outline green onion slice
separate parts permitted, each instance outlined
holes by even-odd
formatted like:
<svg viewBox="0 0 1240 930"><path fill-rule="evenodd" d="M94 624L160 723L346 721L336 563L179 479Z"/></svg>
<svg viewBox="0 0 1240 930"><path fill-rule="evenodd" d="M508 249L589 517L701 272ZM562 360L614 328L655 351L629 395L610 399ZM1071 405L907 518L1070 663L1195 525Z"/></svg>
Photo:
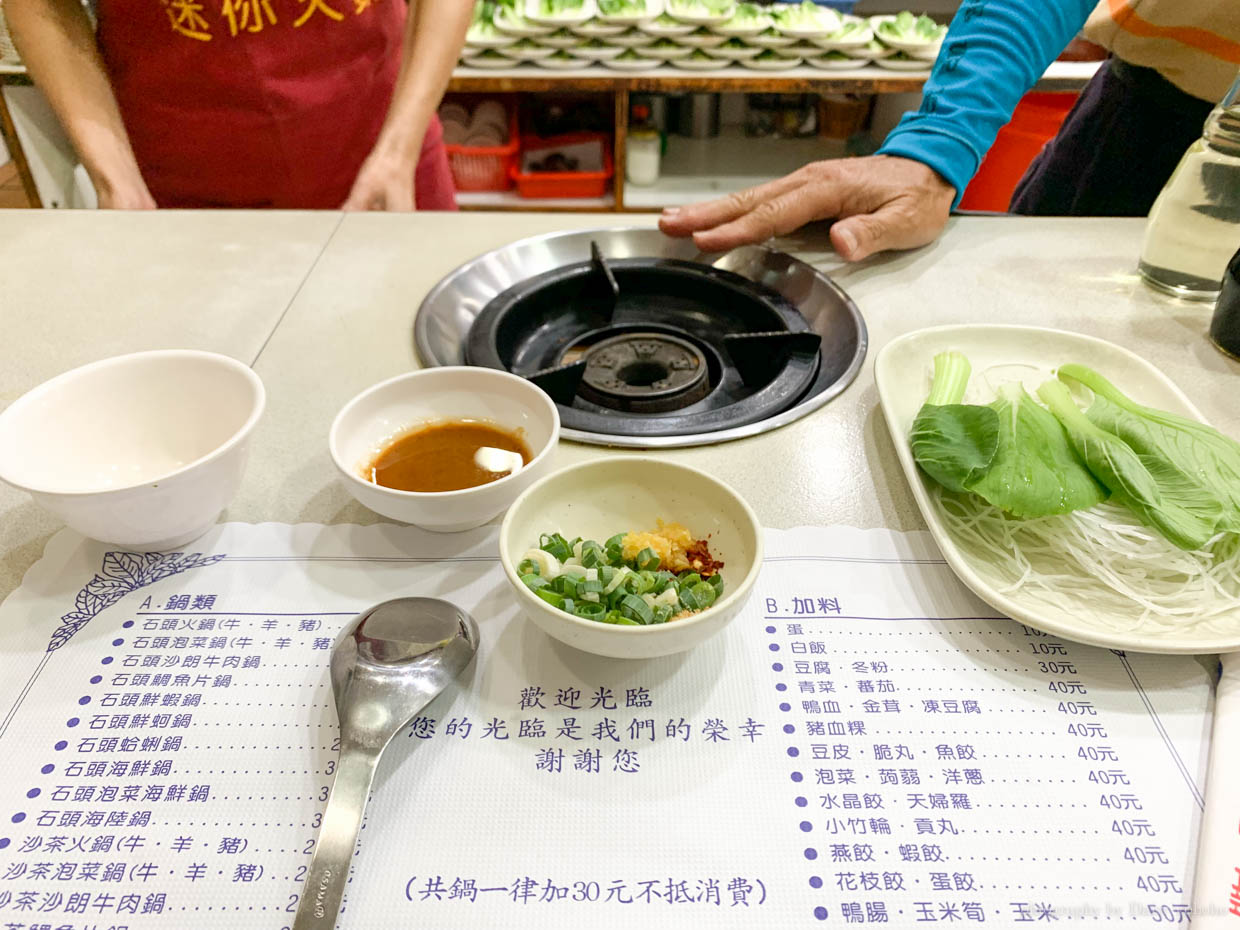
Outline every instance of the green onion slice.
<svg viewBox="0 0 1240 930"><path fill-rule="evenodd" d="M549 553L562 562L569 558L573 555L572 548L562 535L558 533L540 535L539 548Z"/></svg>
<svg viewBox="0 0 1240 930"><path fill-rule="evenodd" d="M534 593L552 606L559 609L563 609L565 602L564 597L546 587L534 590Z"/></svg>
<svg viewBox="0 0 1240 930"><path fill-rule="evenodd" d="M550 584L546 579L534 573L521 574L520 579L526 586L535 591L541 588L546 587Z"/></svg>
<svg viewBox="0 0 1240 930"><path fill-rule="evenodd" d="M629 594L622 597L620 601L620 610L623 615L635 620L644 625L650 623L653 617L653 609L642 598Z"/></svg>
<svg viewBox="0 0 1240 930"><path fill-rule="evenodd" d="M575 615L584 619L598 621L603 619L607 612L606 607L600 603L583 602L576 604L574 611Z"/></svg>
<svg viewBox="0 0 1240 930"><path fill-rule="evenodd" d="M654 572L658 570L661 560L657 553L652 549L648 547L640 551L635 559L637 570L644 571Z"/></svg>

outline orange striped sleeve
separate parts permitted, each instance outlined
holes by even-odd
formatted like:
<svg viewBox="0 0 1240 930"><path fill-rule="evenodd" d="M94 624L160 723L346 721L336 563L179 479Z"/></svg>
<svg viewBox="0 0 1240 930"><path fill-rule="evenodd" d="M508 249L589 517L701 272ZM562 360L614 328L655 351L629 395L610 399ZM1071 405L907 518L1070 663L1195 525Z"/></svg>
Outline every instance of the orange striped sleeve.
<svg viewBox="0 0 1240 930"><path fill-rule="evenodd" d="M1151 39L1166 39L1198 50L1232 64L1240 64L1240 43L1204 29L1190 26L1166 26L1153 23L1137 14L1133 6L1133 0L1108 0L1108 10L1112 19L1119 28L1135 36Z"/></svg>

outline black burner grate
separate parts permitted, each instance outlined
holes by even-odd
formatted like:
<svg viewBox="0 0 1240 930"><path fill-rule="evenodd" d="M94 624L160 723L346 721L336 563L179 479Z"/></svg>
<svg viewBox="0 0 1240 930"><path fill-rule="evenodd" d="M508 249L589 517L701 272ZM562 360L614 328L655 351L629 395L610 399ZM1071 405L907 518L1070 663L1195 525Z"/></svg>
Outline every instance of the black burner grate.
<svg viewBox="0 0 1240 930"><path fill-rule="evenodd" d="M634 258L605 261L595 246L591 260L558 268L516 284L490 301L471 325L465 347L466 363L513 371L538 383L558 402L564 426L590 432L632 436L688 435L758 422L794 405L812 385L819 369L819 341L795 307L773 290L735 274L709 266L679 260Z"/></svg>

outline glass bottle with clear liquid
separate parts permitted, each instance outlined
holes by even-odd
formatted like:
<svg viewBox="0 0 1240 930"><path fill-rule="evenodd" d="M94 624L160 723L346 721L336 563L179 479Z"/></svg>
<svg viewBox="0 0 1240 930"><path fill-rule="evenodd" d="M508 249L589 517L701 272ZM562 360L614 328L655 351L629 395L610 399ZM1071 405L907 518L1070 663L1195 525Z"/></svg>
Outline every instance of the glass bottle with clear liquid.
<svg viewBox="0 0 1240 930"><path fill-rule="evenodd" d="M1240 74L1226 95L1207 117L1202 136L1189 147L1151 209L1138 269L1149 285L1187 299L1215 300L1228 262L1240 245Z"/></svg>

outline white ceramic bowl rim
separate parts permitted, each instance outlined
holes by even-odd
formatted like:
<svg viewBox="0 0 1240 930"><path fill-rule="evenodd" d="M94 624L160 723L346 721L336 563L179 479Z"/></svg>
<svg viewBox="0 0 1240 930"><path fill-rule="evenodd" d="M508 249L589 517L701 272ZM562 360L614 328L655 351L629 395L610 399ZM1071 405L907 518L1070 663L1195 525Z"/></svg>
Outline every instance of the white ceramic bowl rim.
<svg viewBox="0 0 1240 930"><path fill-rule="evenodd" d="M179 467L124 486L80 490L44 487L17 481L6 475L0 475L0 479L26 492L56 495L63 497L113 495L169 480L223 456L246 438L260 418L265 408L266 398L265 387L261 379L248 365L228 355L201 350L183 349L156 349L111 357L74 368L53 377L25 393L0 413L0 426L8 414L30 403L64 383L96 371L143 359L157 358L196 358L219 363L244 377L255 392L255 401L251 412L243 424L228 438L209 452L190 462Z"/></svg>
<svg viewBox="0 0 1240 930"><path fill-rule="evenodd" d="M438 366L400 374L373 385L352 398L340 411L334 419L329 434L330 453L339 471L357 484L402 498L414 500L445 500L475 492L482 488L492 489L503 486L550 454L556 446L559 438L559 415L554 401L526 378L502 370L473 366ZM539 398L549 409L555 426L548 441L523 468L483 485L449 491L419 492L391 488L368 481L356 474L355 468L344 463L338 449L338 433L342 422L352 409L371 395L395 383L423 376L432 376L440 372L455 372L466 371L481 378L493 377L520 384L537 392Z"/></svg>
<svg viewBox="0 0 1240 930"><path fill-rule="evenodd" d="M700 480L711 484L735 499L754 528L757 542L754 561L744 578L727 584L727 591L722 599L688 618L671 623L640 626L608 624L582 618L564 611L557 611L563 618L584 629L593 630L603 627L618 636L636 636L649 635L652 631L693 626L711 617L741 592L745 592L751 587L762 568L764 555L761 524L752 508L734 489L707 473L693 467L651 456L610 456L584 462L553 472L531 485L510 507L508 513L516 512L523 498L533 493L542 486L571 472L600 466L618 459L636 465L649 463L690 473ZM503 568L521 597L537 608L554 608L535 594L520 579L508 551L506 532L501 528L500 539L500 557Z"/></svg>

